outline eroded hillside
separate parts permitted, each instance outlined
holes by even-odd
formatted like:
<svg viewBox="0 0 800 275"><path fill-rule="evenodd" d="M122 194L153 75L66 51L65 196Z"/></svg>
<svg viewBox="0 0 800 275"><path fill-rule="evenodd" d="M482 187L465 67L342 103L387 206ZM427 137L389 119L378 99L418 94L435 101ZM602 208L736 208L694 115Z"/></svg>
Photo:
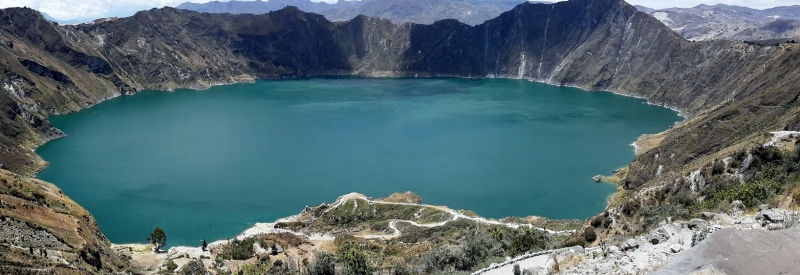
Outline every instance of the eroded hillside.
<svg viewBox="0 0 800 275"><path fill-rule="evenodd" d="M86 210L63 194L61 190L49 183L24 177L5 171L0 170L0 274L103 274L128 273L132 271L127 259L122 258L110 249L110 243L100 231L94 219Z"/></svg>

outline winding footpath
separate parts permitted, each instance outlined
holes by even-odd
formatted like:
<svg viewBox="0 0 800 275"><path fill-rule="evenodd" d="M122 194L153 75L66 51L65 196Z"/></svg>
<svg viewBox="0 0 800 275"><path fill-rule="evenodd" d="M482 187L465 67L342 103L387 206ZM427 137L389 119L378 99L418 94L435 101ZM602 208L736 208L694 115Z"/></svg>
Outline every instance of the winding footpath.
<svg viewBox="0 0 800 275"><path fill-rule="evenodd" d="M324 212L326 213L345 204L349 201L358 200L363 200L370 204L397 205L418 207L431 208L439 210L448 214L452 217L446 221L431 223L419 223L415 221L395 219L390 221L388 227L393 232L390 234L376 234L364 235L358 236L367 239L380 239L387 240L396 238L402 235L401 231L397 227L397 223L407 223L414 226L430 228L443 226L450 222L460 219L468 220L483 224L491 225L504 226L509 228L518 229L521 227L531 228L544 231L550 234L572 234L574 230L557 231L536 227L530 224L509 223L492 220L480 217L474 217L463 214L455 210L446 207L423 204L406 203L398 202L390 202L378 200L373 200L362 194L356 193L351 193L340 197Z"/></svg>

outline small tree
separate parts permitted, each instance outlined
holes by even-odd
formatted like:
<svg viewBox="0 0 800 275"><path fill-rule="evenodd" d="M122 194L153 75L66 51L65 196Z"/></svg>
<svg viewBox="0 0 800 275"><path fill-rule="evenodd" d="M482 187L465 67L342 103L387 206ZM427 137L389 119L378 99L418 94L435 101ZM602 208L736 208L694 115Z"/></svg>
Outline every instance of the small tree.
<svg viewBox="0 0 800 275"><path fill-rule="evenodd" d="M521 275L521 270L519 264L515 264L513 267L513 274L516 275Z"/></svg>
<svg viewBox="0 0 800 275"><path fill-rule="evenodd" d="M151 233L150 237L147 238L148 243L152 244L156 247L154 248L155 252L159 252L161 248L161 247L165 246L167 241L167 237L164 231L160 228L156 228L153 233Z"/></svg>

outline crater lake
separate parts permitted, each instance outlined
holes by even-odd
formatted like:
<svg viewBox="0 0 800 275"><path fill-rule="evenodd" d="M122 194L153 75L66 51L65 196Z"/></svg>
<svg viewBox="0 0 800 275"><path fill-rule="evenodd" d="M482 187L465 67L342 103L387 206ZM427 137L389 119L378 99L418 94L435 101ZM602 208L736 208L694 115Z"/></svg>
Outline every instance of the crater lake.
<svg viewBox="0 0 800 275"><path fill-rule="evenodd" d="M306 205L315 206L353 191L377 198L410 190L422 196L424 203L471 210L483 216L493 218L536 215L554 219L585 219L605 209L607 197L617 189L613 184L593 182L590 177L627 166L634 157L633 143L641 134L662 132L681 119L675 111L645 104L644 100L602 92L591 92L521 80L499 79L476 80L449 78L415 79L312 78L308 79L265 81L214 87L207 90L144 91L134 96L122 96L74 114L51 117L50 121L69 136L43 144L36 152L51 164L37 176L53 183L94 215L104 233L114 243L144 243L155 227L162 227L168 235L168 245L199 245L203 237L209 241L232 238L256 222L268 222L299 213Z"/></svg>

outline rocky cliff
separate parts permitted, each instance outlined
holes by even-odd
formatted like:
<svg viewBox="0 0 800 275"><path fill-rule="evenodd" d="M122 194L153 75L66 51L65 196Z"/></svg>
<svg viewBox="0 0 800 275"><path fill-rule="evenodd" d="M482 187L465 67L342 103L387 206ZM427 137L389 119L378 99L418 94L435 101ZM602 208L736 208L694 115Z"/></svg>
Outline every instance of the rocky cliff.
<svg viewBox="0 0 800 275"><path fill-rule="evenodd" d="M651 102L682 110L689 119L662 135L631 164L624 188L640 190L643 185L661 183L670 177L681 176L724 151L762 136L769 131L800 128L800 70L800 56L798 45L766 46L732 42L689 42L656 19L619 0L575 0L548 5L525 3L475 27L452 20L442 20L428 26L360 16L346 22L331 22L319 15L288 8L262 15L206 14L169 8L142 11L131 17L74 26L58 26L31 9L0 9L0 141L0 161L6 170L29 175L45 165L30 149L62 134L45 120L47 116L76 111L112 97L148 89L203 88L213 84L249 81L258 78L282 78L320 75L500 77L529 79L559 85L572 85L591 90L606 90L646 98Z"/></svg>

